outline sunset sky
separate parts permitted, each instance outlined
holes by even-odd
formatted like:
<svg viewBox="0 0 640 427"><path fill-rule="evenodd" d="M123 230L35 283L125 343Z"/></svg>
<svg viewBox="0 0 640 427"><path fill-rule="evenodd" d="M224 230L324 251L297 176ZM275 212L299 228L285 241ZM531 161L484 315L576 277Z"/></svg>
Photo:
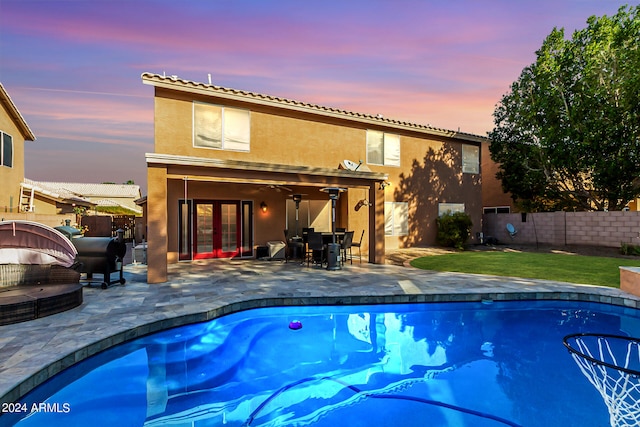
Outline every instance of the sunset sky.
<svg viewBox="0 0 640 427"><path fill-rule="evenodd" d="M146 191L146 168L144 153L153 151L153 88L140 83L142 72L163 73L205 83L211 73L213 84L317 104L482 135L492 129L493 108L524 68L535 60L535 52L554 27L563 27L568 38L574 30L585 27L588 16L614 15L620 6L639 1L589 0L338 0L260 0L0 0L0 80L38 139L26 144L25 177L35 180L81 182L123 182L132 179Z"/></svg>

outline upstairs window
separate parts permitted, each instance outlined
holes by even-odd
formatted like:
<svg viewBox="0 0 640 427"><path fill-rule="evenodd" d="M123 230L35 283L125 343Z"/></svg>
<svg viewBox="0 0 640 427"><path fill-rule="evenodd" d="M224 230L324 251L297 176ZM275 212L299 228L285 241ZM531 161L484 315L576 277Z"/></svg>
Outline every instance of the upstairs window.
<svg viewBox="0 0 640 427"><path fill-rule="evenodd" d="M446 214L463 213L465 212L465 203L438 203L438 217Z"/></svg>
<svg viewBox="0 0 640 427"><path fill-rule="evenodd" d="M193 105L193 144L195 147L227 150L236 151L250 151L250 112L246 110L194 102Z"/></svg>
<svg viewBox="0 0 640 427"><path fill-rule="evenodd" d="M371 164L389 166L400 166L400 139L399 135L389 134L379 131L367 130L367 163Z"/></svg>
<svg viewBox="0 0 640 427"><path fill-rule="evenodd" d="M7 167L13 167L13 146L12 137L5 133L0 131L0 165Z"/></svg>
<svg viewBox="0 0 640 427"><path fill-rule="evenodd" d="M479 173L479 147L477 146L462 144L462 169L463 173L475 174Z"/></svg>

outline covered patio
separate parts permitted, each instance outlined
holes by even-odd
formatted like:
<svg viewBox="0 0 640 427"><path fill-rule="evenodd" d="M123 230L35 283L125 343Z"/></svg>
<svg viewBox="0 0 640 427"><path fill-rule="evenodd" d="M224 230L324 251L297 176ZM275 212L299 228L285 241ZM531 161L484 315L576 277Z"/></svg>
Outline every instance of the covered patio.
<svg viewBox="0 0 640 427"><path fill-rule="evenodd" d="M302 228L312 227L319 231L331 232L333 226L353 230L358 237L364 231L362 242L362 258L376 264L384 263L384 183L389 177L384 173L339 168L332 169L297 165L283 165L152 153L146 155L148 169L149 191L147 201L148 283L158 283L167 281L167 264L206 258L252 258L256 256L255 249L272 241L285 240L284 230L302 233ZM322 191L326 186L344 189L337 201L334 218L328 193Z"/></svg>

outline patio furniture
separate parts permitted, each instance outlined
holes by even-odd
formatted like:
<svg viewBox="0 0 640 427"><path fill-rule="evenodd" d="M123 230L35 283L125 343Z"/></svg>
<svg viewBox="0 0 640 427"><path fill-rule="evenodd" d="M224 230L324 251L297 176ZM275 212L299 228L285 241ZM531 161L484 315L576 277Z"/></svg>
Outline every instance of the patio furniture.
<svg viewBox="0 0 640 427"><path fill-rule="evenodd" d="M269 247L265 245L266 246L257 246L255 251L256 257L256 259L268 259L269 257Z"/></svg>
<svg viewBox="0 0 640 427"><path fill-rule="evenodd" d="M351 247L355 247L359 249L358 250L359 261L361 264L361 248L365 230L363 230L359 241L357 242L353 242L351 243ZM351 258L352 260L352 256L351 254Z"/></svg>
<svg viewBox="0 0 640 427"><path fill-rule="evenodd" d="M345 234L341 244L342 255L342 259L341 259L343 266L345 262L345 261L347 257L347 251L349 252L351 264L352 264L351 250L354 231L346 231Z"/></svg>
<svg viewBox="0 0 640 427"><path fill-rule="evenodd" d="M290 248L288 244L289 240L289 230L285 228L283 232L284 236L284 256L285 262L288 262L290 250Z"/></svg>
<svg viewBox="0 0 640 427"><path fill-rule="evenodd" d="M315 229L313 228L304 228L303 227L302 232L303 243L305 243L305 246L308 242L308 234L315 231Z"/></svg>
<svg viewBox="0 0 640 427"><path fill-rule="evenodd" d="M0 292L6 288L17 286L40 286L52 284L79 283L80 273L76 270L72 268L48 264L0 264Z"/></svg>
<svg viewBox="0 0 640 427"><path fill-rule="evenodd" d="M0 325L20 322L46 316L68 310L82 304L83 299L82 286L79 282L80 274L76 269L75 259L77 251L68 239L58 231L45 225L29 221L2 221L0 225Z"/></svg>
<svg viewBox="0 0 640 427"><path fill-rule="evenodd" d="M333 243L333 239L335 234L335 243L340 244L344 238L345 234L344 232L338 232L334 233L330 232L321 232L321 234L323 238L323 243L326 245Z"/></svg>
<svg viewBox="0 0 640 427"><path fill-rule="evenodd" d="M300 260L302 262L304 261L305 251L305 245L303 242L301 237L292 237L287 243L289 250L287 261L290 259Z"/></svg>
<svg viewBox="0 0 640 427"><path fill-rule="evenodd" d="M268 258L271 260L276 259L286 259L286 243L282 241L267 241L268 254Z"/></svg>
<svg viewBox="0 0 640 427"><path fill-rule="evenodd" d="M296 259L302 262L304 261L305 251L304 247L303 238L299 236L288 237L288 229L284 229L285 241L285 262L287 262L291 259Z"/></svg>
<svg viewBox="0 0 640 427"><path fill-rule="evenodd" d="M312 232L308 234L307 250L306 252L307 266L310 266L310 263L313 262L322 266L326 261L325 255L325 251L326 247L323 242L323 238L322 233Z"/></svg>
<svg viewBox="0 0 640 427"><path fill-rule="evenodd" d="M341 193L347 191L346 188L336 187L326 187L319 190L328 194L331 201L332 209L332 224L333 236L332 243L328 244L327 257L327 270L337 270L341 269L341 265L339 261L340 251L340 244L337 243L335 221L336 223L336 203Z"/></svg>

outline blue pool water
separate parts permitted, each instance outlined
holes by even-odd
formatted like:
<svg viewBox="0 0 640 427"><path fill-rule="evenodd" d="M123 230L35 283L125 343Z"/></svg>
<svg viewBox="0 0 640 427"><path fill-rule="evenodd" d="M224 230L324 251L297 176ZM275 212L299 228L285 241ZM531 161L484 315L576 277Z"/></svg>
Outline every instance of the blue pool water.
<svg viewBox="0 0 640 427"><path fill-rule="evenodd" d="M571 333L590 332L640 336L639 311L603 304L555 301L521 301L517 302L453 303L353 306L287 307L257 309L229 315L209 322L172 329L117 346L68 369L30 393L20 403L29 412L35 403L39 410L28 415L5 414L0 417L0 425L35 426L334 426L545 426L609 426L609 415L603 399L582 373L561 340Z"/></svg>

